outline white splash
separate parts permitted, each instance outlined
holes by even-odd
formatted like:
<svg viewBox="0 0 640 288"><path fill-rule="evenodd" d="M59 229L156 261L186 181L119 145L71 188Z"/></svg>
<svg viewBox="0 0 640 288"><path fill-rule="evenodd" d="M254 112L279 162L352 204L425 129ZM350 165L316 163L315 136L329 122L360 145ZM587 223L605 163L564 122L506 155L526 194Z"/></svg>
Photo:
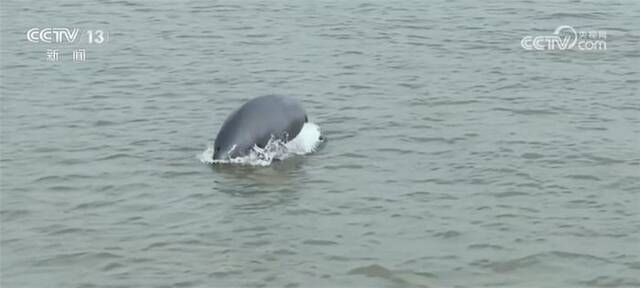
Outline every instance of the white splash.
<svg viewBox="0 0 640 288"><path fill-rule="evenodd" d="M322 141L321 132L319 126L310 122L306 122L303 126L299 134L292 140L285 144L289 152L298 155L302 155L314 152Z"/></svg>
<svg viewBox="0 0 640 288"><path fill-rule="evenodd" d="M229 160L213 160L214 149L213 144L209 144L206 150L201 153L198 158L202 163L211 164L223 164L227 163L257 166L267 166L271 164L273 160L283 160L293 155L302 155L314 152L323 141L321 134L320 126L310 122L306 122L303 126L300 132L295 138L285 144L280 140L271 139L263 149L255 145L248 156L234 158Z"/></svg>

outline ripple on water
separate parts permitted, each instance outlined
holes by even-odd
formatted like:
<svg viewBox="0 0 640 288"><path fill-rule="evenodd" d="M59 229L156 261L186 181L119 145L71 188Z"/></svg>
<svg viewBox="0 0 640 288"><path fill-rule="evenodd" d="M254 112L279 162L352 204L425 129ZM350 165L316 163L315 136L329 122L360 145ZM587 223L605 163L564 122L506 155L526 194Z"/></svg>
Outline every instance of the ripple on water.
<svg viewBox="0 0 640 288"><path fill-rule="evenodd" d="M327 240L311 239L313 240L306 240L301 243L307 245L320 246L326 246L337 245L338 243L338 242Z"/></svg>
<svg viewBox="0 0 640 288"><path fill-rule="evenodd" d="M583 265L601 265L611 263L609 260L591 255L587 254L558 251L552 251L546 252L537 253L518 258L502 261L491 261L484 266L498 273L510 273L516 271L528 270L534 267L539 268L535 270L550 271L555 270L557 266L561 266L568 263L571 264L579 263Z"/></svg>
<svg viewBox="0 0 640 288"><path fill-rule="evenodd" d="M370 265L354 268L346 272L350 275L358 275L373 278L378 278L386 280L395 285L399 285L402 287L425 287L423 288L434 287L432 283L435 281L435 274L423 272L393 271L379 264L372 264Z"/></svg>

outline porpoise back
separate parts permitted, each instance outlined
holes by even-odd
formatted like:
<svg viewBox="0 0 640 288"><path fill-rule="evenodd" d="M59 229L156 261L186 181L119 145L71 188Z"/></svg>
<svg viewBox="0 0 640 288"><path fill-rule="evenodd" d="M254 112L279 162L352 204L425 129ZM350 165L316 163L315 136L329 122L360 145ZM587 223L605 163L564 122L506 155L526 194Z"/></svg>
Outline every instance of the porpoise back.
<svg viewBox="0 0 640 288"><path fill-rule="evenodd" d="M300 102L295 99L287 97L274 95L268 95L255 98L247 102L229 116L224 122L217 135L215 142L214 159L223 159L227 157L233 158L246 155L254 145L263 148L272 137L286 142L296 137L302 128L307 119L306 113Z"/></svg>

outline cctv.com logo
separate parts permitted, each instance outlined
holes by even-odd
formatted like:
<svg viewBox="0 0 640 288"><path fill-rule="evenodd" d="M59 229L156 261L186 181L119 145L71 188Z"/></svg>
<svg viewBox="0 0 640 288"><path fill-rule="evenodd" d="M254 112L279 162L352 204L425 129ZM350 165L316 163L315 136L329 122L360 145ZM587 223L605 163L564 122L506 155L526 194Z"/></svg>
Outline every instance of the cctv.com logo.
<svg viewBox="0 0 640 288"><path fill-rule="evenodd" d="M583 31L577 32L572 26L566 25L562 25L557 28L552 35L530 36L523 37L521 41L521 46L526 50L570 50L575 49L583 51L600 51L607 50L606 31Z"/></svg>

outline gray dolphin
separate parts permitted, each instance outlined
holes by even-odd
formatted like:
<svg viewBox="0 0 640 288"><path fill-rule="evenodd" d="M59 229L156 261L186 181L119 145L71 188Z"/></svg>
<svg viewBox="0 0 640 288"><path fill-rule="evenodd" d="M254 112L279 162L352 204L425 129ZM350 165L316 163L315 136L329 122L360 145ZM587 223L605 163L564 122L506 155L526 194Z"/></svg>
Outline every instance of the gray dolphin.
<svg viewBox="0 0 640 288"><path fill-rule="evenodd" d="M221 160L244 156L248 154L255 145L261 148L265 146L272 137L287 142L296 137L303 127L304 123L308 121L307 115L300 102L294 99L281 96L270 95L255 98L247 102L229 116L222 125L215 140L213 160Z"/></svg>

